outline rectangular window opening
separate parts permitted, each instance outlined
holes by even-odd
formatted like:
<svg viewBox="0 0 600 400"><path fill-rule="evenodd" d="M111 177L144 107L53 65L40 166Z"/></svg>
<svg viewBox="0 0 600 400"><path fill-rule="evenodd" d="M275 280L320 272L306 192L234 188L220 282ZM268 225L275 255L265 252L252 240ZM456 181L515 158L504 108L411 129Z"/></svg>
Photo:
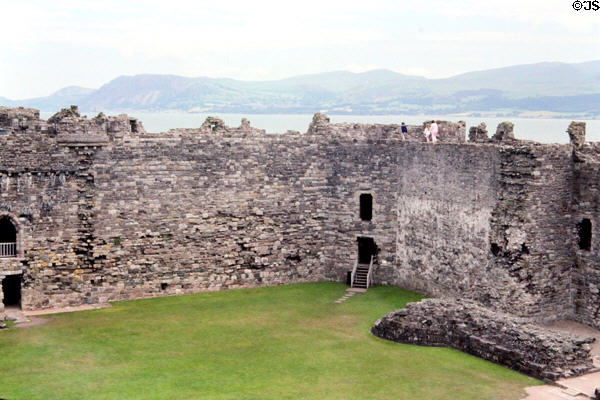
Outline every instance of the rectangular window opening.
<svg viewBox="0 0 600 400"><path fill-rule="evenodd" d="M137 125L137 121L132 119L131 121L130 119L130 124L132 134L133 133L137 133L138 131Z"/></svg>
<svg viewBox="0 0 600 400"><path fill-rule="evenodd" d="M361 220L366 221L371 221L373 212L372 211L373 199L371 194L361 194L360 197L360 216Z"/></svg>
<svg viewBox="0 0 600 400"><path fill-rule="evenodd" d="M581 222L577 224L577 228L579 237L579 248L583 250L587 250L587 251L591 250L592 226L590 219L584 217Z"/></svg>

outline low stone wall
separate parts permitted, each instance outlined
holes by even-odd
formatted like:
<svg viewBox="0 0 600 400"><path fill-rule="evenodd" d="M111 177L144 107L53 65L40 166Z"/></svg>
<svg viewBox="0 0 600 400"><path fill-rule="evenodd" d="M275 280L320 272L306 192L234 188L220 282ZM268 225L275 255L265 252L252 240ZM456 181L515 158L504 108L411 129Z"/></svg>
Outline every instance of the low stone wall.
<svg viewBox="0 0 600 400"><path fill-rule="evenodd" d="M544 380L556 380L562 377L579 375L593 368L590 352L593 338L582 338L553 331L531 324L528 320L489 310L470 302L434 299L427 299L417 303L409 303L406 308L392 312L377 321L372 328L372 333L379 337L397 342L420 345L452 347Z"/></svg>

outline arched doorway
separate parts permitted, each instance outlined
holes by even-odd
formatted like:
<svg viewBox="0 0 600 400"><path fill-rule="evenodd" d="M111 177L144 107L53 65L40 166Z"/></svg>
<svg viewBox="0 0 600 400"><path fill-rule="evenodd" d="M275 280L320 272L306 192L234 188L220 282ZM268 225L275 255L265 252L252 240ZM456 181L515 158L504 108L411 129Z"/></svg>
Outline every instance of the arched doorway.
<svg viewBox="0 0 600 400"><path fill-rule="evenodd" d="M17 231L15 226L9 217L5 216L0 217L0 257L15 257L17 253Z"/></svg>

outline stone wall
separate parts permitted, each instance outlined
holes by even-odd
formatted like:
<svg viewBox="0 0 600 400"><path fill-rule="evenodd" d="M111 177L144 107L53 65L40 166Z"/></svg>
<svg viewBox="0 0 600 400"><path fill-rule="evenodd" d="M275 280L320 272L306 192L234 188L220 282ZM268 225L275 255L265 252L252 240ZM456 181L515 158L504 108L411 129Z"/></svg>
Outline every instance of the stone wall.
<svg viewBox="0 0 600 400"><path fill-rule="evenodd" d="M0 110L7 134L0 136L0 210L4 210L18 228L21 252L16 259L0 260L0 275L4 264L12 265L10 273L24 272L23 306L29 309L210 290L321 280L345 281L357 258L357 237L372 237L379 249L374 276L374 283L400 285L434 295L470 298L488 306L542 319L562 318L586 307L575 308L575 298L582 293L575 252L577 234L571 213L576 177L570 146L544 145L513 140L484 143L464 143L465 124L440 122L440 144L424 144L420 126L409 126L409 141L401 141L398 125L360 124L329 124L327 116L316 114L306 134L294 132L274 136L252 127L246 119L236 129L211 116L199 129L178 129L160 134L147 134L138 120L127 116L84 118L73 108L60 111L49 122L26 110ZM373 195L373 221L362 221L359 216L359 195L365 193Z"/></svg>
<svg viewBox="0 0 600 400"><path fill-rule="evenodd" d="M189 130L172 136L128 138L120 145L95 151L86 179L94 213L89 235L93 248L76 277L69 269L62 275L92 302L158 295L318 280L344 280L346 272L352 269L356 258L357 236L373 236L380 250L380 265L392 265L394 252L395 163L397 156L385 141L332 141L325 137L294 134L257 136L243 133L194 132ZM358 214L358 198L362 192L374 193L374 217L371 222L361 221ZM59 306L71 300L64 293L45 290L44 296Z"/></svg>
<svg viewBox="0 0 600 400"><path fill-rule="evenodd" d="M409 288L435 296L451 296L475 299L482 304L545 320L565 317L573 313L573 288L571 280L563 277L570 276L574 265L573 240L569 210L574 177L572 172L569 145L541 145L533 143L517 143L513 145L445 145L427 148L428 152L409 151L398 159L399 166L396 258L392 268L378 271L376 277L380 282Z"/></svg>
<svg viewBox="0 0 600 400"><path fill-rule="evenodd" d="M389 313L374 324L372 331L376 336L402 343L422 345L451 347L545 380L553 380L582 374L594 368L590 351L595 338L582 338L548 330L532 324L526 319L518 318L508 314L491 311L474 303L465 301L461 302L433 299L427 299L417 303L409 303L405 309Z"/></svg>
<svg viewBox="0 0 600 400"><path fill-rule="evenodd" d="M600 143L585 143L585 123L572 123L569 131L573 148L573 167L575 175L573 206L573 218L569 223L569 229L573 232L576 270L573 276L575 311L574 319L587 325L600 328L600 245L598 245L600 217ZM588 243L580 243L580 239L584 239L585 233L580 224L587 219L590 224L590 235Z"/></svg>
<svg viewBox="0 0 600 400"><path fill-rule="evenodd" d="M387 270L383 282L409 288L437 296L446 294L469 295L477 293L474 285L491 284L490 279L485 279L484 275L493 268L489 252L490 218L492 210L497 201L495 173L499 160L498 150L491 146L455 145L437 145L414 151L408 150L398 159L400 177L397 187L398 196L397 207L396 261L393 267ZM377 279L382 277L378 272Z"/></svg>
<svg viewBox="0 0 600 400"><path fill-rule="evenodd" d="M484 299L482 303L506 310L517 310L517 314L533 316L540 320L570 317L573 312L573 289L571 279L574 264L573 243L570 208L574 180L569 145L542 145L530 143L501 147L501 165L498 176L499 200L494 209L491 220L490 251L497 266L501 267L506 274L502 279L512 281L504 289L511 293L497 293L495 298Z"/></svg>

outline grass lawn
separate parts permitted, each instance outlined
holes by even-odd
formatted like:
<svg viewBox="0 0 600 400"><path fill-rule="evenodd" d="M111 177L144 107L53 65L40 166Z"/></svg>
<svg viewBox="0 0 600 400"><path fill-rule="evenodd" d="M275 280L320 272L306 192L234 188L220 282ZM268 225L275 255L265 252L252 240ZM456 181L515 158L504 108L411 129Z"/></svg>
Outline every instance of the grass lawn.
<svg viewBox="0 0 600 400"><path fill-rule="evenodd" d="M61 399L356 399L458 400L463 399L520 399L524 393L523 388L540 382L502 367L450 349L422 347L393 343L375 337L368 331L374 321L388 312L403 307L406 302L418 300L419 295L393 287L376 287L339 305L332 304L347 288L342 284L318 283L229 291L115 303L112 308L54 315L48 324L29 328L0 331L0 397L8 400Z"/></svg>

